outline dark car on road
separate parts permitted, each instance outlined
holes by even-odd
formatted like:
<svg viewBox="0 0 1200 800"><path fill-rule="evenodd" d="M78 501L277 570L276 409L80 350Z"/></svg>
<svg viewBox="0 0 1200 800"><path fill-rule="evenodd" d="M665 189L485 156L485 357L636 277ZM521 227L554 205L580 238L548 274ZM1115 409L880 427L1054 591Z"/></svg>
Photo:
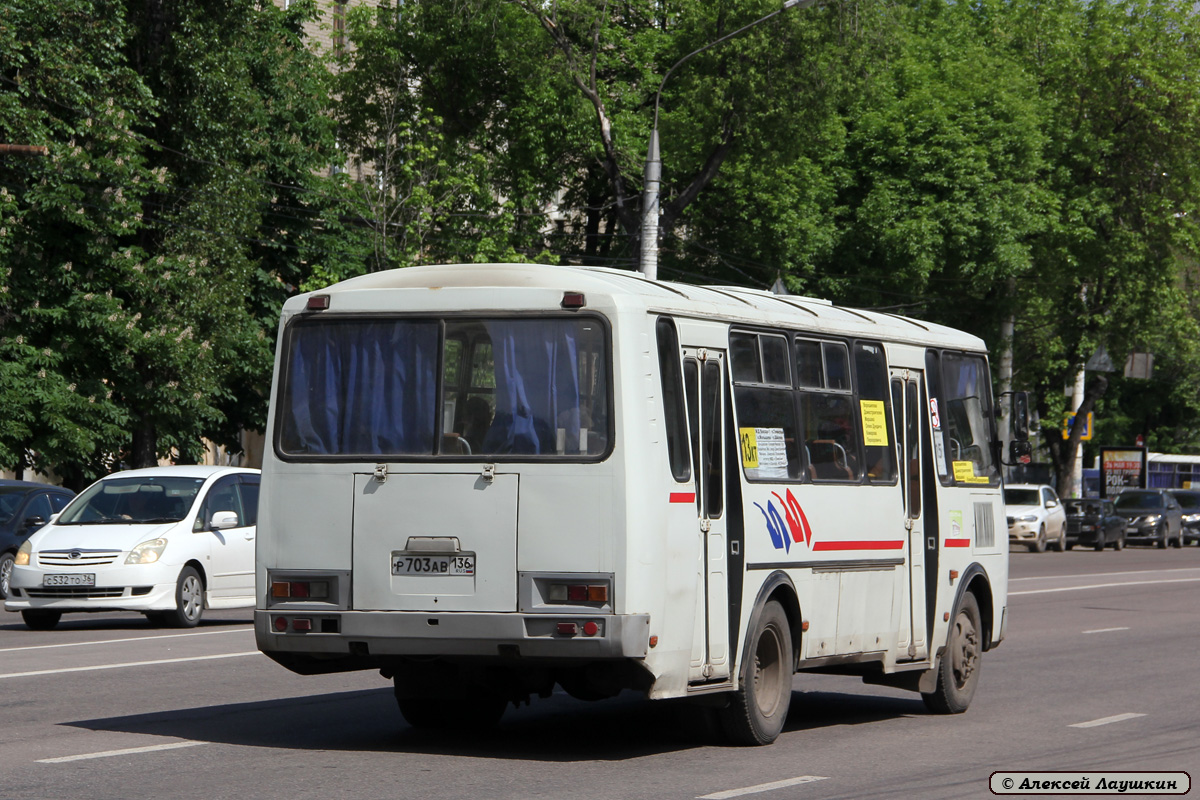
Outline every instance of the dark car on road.
<svg viewBox="0 0 1200 800"><path fill-rule="evenodd" d="M1182 489L1170 491L1181 506L1183 514L1184 538L1185 544L1195 542L1200 543L1200 491Z"/></svg>
<svg viewBox="0 0 1200 800"><path fill-rule="evenodd" d="M0 601L8 597L9 583L16 551L27 538L46 524L52 514L62 511L75 493L67 489L33 482L9 480L0 480Z"/></svg>
<svg viewBox="0 0 1200 800"><path fill-rule="evenodd" d="M1064 500L1067 519L1066 546L1069 550L1075 545L1090 546L1099 551L1110 545L1117 550L1123 549L1125 541L1126 519L1118 515L1111 500L1094 498Z"/></svg>
<svg viewBox="0 0 1200 800"><path fill-rule="evenodd" d="M1166 548L1169 544L1181 548L1183 543L1183 513L1180 504L1167 489L1125 489L1114 499L1116 512L1126 520L1125 538L1128 544L1155 544L1160 548Z"/></svg>

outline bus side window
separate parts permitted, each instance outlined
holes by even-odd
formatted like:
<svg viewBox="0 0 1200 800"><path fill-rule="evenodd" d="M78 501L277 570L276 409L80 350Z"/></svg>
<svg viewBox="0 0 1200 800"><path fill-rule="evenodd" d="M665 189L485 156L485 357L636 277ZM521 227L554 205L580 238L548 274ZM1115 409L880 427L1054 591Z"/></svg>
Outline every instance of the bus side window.
<svg viewBox="0 0 1200 800"><path fill-rule="evenodd" d="M730 337L730 368L734 381L734 404L737 417L738 435L744 449L742 458L743 470L748 480L796 480L802 476L798 445L799 436L791 377L787 338L779 334L734 331Z"/></svg>
<svg viewBox="0 0 1200 800"><path fill-rule="evenodd" d="M867 478L872 483L892 484L895 480L895 453L890 444L895 437L892 418L886 407L887 395L887 374L881 344L858 342L855 347L854 366L858 389L857 396Z"/></svg>
<svg viewBox="0 0 1200 800"><path fill-rule="evenodd" d="M845 343L796 339L796 371L799 379L801 419L809 472L812 479L818 481L857 482L860 476L859 429L855 422L853 398L847 349Z"/></svg>
<svg viewBox="0 0 1200 800"><path fill-rule="evenodd" d="M667 442L668 456L673 476L677 482L688 482L691 478L686 429L686 412L684 406L683 381L680 364L680 351L676 329L671 318L662 317L657 321L656 330L660 376L664 409L664 424Z"/></svg>

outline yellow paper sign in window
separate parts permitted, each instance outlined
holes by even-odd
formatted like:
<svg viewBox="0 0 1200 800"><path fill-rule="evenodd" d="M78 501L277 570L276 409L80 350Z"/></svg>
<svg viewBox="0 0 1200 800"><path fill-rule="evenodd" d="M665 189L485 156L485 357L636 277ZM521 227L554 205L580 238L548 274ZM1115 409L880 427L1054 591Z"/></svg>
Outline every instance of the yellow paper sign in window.
<svg viewBox="0 0 1200 800"><path fill-rule="evenodd" d="M756 429L752 427L739 428L739 433L740 447L743 467L746 469L753 469L758 467L758 451Z"/></svg>
<svg viewBox="0 0 1200 800"><path fill-rule="evenodd" d="M880 400L860 400L860 412L862 420L864 440L865 446L885 446L889 445L887 430L885 403Z"/></svg>
<svg viewBox="0 0 1200 800"><path fill-rule="evenodd" d="M975 463L971 461L954 461L953 464L954 477L957 482L964 483L981 483L986 484L990 480L985 476L978 476L975 472Z"/></svg>

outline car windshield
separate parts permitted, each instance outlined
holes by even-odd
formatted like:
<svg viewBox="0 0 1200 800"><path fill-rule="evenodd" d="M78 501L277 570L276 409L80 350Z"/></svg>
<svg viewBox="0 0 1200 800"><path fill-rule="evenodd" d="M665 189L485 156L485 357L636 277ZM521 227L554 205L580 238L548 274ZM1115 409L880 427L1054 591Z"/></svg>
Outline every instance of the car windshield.
<svg viewBox="0 0 1200 800"><path fill-rule="evenodd" d="M184 519L204 482L202 478L153 476L140 477L114 478L100 481L88 488L65 509L57 521L57 525L91 525L111 523L144 524L175 522Z"/></svg>
<svg viewBox="0 0 1200 800"><path fill-rule="evenodd" d="M20 506L25 495L29 490L25 488L16 486L10 486L6 487L0 487L0 524L6 523L11 520Z"/></svg>
<svg viewBox="0 0 1200 800"><path fill-rule="evenodd" d="M1180 492L1178 493L1173 493L1175 498L1180 504L1183 509L1190 510L1200 509L1200 493L1188 492Z"/></svg>
<svg viewBox="0 0 1200 800"><path fill-rule="evenodd" d="M1163 509L1163 500L1160 494L1150 492L1122 492L1116 499L1114 504L1117 509L1124 510L1142 510Z"/></svg>
<svg viewBox="0 0 1200 800"><path fill-rule="evenodd" d="M1029 489L1009 488L1004 490L1004 500L1007 505L1039 505L1039 491L1036 489Z"/></svg>
<svg viewBox="0 0 1200 800"><path fill-rule="evenodd" d="M1066 500L1064 505L1067 514L1080 515L1096 514L1100 512L1100 501L1076 500Z"/></svg>

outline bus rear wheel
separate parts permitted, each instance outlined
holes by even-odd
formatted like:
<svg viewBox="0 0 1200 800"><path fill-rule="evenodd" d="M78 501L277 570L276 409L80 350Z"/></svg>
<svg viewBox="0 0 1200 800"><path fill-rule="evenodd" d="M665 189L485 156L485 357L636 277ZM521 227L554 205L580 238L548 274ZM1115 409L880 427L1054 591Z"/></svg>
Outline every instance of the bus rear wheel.
<svg viewBox="0 0 1200 800"><path fill-rule="evenodd" d="M793 669L793 656L790 627L786 615L778 602L770 600L764 607L754 630L741 688L731 694L729 705L719 711L720 723L726 738L733 743L743 745L763 745L772 743L782 731L790 705Z"/></svg>
<svg viewBox="0 0 1200 800"><path fill-rule="evenodd" d="M930 693L921 693L928 710L941 714L956 714L966 711L972 700L978 683L982 649L982 630L978 605L972 593L966 592L952 620L946 647L938 668L938 678L935 690Z"/></svg>
<svg viewBox="0 0 1200 800"><path fill-rule="evenodd" d="M493 727L499 722L507 707L507 700L499 695L485 694L476 694L461 698L450 699L426 696L415 697L397 687L396 699L401 714L409 725L417 729L441 731L474 731Z"/></svg>

